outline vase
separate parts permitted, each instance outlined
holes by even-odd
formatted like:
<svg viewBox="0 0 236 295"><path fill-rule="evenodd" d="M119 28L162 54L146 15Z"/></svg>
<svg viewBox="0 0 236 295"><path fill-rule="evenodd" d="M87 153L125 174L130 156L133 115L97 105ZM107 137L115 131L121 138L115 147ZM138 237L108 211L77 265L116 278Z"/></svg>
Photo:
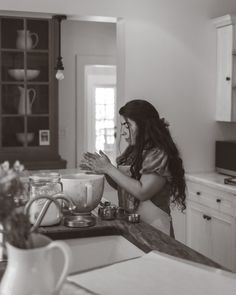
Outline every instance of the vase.
<svg viewBox="0 0 236 295"><path fill-rule="evenodd" d="M32 106L35 100L36 96L36 90L33 88L26 89L25 87L18 86L19 92L20 90L20 95L18 109L18 114L25 115L30 115L32 112ZM26 96L25 94L26 91Z"/></svg>
<svg viewBox="0 0 236 295"><path fill-rule="evenodd" d="M33 242L34 248L30 249L19 249L7 243L8 262L7 267L2 279L0 287L0 295L58 295L66 277L70 266L71 256L71 252L69 246L65 243L61 241L53 241L44 235L38 234L33 234ZM64 262L59 271L58 266L55 260L58 256L58 250L60 250L64 257Z"/></svg>
<svg viewBox="0 0 236 295"><path fill-rule="evenodd" d="M29 50L35 48L37 45L39 41L39 39L38 34L34 33L31 33L31 32L27 30L28 31L22 30L18 30L17 33L16 48L19 49L25 49Z"/></svg>

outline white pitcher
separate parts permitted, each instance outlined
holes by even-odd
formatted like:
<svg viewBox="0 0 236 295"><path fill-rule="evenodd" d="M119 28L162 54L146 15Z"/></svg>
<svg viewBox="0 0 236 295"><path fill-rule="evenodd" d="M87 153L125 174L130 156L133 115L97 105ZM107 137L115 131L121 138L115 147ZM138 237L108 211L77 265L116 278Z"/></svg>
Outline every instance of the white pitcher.
<svg viewBox="0 0 236 295"><path fill-rule="evenodd" d="M34 241L37 247L32 249L19 249L7 243L8 263L0 285L0 295L58 295L66 277L71 263L71 251L68 245L61 241L54 241L43 235L35 234ZM58 249L61 251L64 257L64 264L59 271L56 259L57 261L57 255Z"/></svg>
<svg viewBox="0 0 236 295"><path fill-rule="evenodd" d="M35 48L37 45L39 41L39 39L38 34L34 33L32 33L28 30L17 30L17 37L16 44L16 48L21 49L25 49L29 50Z"/></svg>
<svg viewBox="0 0 236 295"><path fill-rule="evenodd" d="M24 115L26 114L29 115L32 113L32 106L34 101L36 97L36 92L34 88L31 88L27 89L27 95L25 95L25 87L18 86L18 88L20 92L20 96L18 108L18 113ZM25 106L26 103L26 108ZM32 95L32 99L31 97ZM26 98L26 102L25 100Z"/></svg>

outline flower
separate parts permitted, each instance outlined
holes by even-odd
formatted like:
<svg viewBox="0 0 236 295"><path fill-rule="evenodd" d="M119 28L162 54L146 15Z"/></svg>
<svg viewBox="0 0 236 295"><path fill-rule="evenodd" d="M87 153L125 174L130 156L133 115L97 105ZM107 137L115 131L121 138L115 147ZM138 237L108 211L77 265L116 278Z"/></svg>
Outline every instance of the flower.
<svg viewBox="0 0 236 295"><path fill-rule="evenodd" d="M19 248L28 248L30 243L30 228L31 226L27 216L23 213L22 206L24 203L25 195L26 193L22 182L20 177L25 167L18 161L15 162L11 169L9 162L5 160L0 166L0 224L2 225L4 237L6 241Z"/></svg>

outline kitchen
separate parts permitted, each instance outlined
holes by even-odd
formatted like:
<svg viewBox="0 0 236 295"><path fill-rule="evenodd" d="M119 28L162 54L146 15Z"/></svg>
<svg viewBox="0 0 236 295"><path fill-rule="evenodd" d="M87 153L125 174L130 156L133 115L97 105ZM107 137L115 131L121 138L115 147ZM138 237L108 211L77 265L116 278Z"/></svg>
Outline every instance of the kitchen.
<svg viewBox="0 0 236 295"><path fill-rule="evenodd" d="M117 97L122 98L119 102L121 106L127 100L134 98L146 98L157 107L163 117L169 121L171 131L181 151L187 174L213 171L215 167L214 158L216 140L235 140L235 123L216 122L215 118L216 98L216 28L212 21L213 18L236 13L235 3L231 1L217 1L181 1L178 5L169 1L154 3L145 1L129 1L129 3L112 1L85 1L71 1L70 6L62 1L51 1L49 5L45 0L34 4L29 1L24 1L18 4L13 1L2 1L0 9L13 13L22 12L46 14L60 14L67 15L68 20L62 22L62 53L65 70L65 79L59 82L59 153L62 159L67 160L67 168L75 168L76 159L83 151L81 144L81 134L78 138L78 150L76 155L75 135L76 129L74 118L75 114L75 85L69 77L73 77L75 56L67 56L68 48L68 43L63 41L69 30L69 22L73 22L86 16L99 16L108 17L110 27L116 23L119 52L117 62ZM90 55L103 55L105 53L89 51ZM114 46L110 52L104 52L109 56L115 54ZM82 119L79 113L78 120ZM81 88L77 85L79 93ZM83 125L78 124L83 130Z"/></svg>

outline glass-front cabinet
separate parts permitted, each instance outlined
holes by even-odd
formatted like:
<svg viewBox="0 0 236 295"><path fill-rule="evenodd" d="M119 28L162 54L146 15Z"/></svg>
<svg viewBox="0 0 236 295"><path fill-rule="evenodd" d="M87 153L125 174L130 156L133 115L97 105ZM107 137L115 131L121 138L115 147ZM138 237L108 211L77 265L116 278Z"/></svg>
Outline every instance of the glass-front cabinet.
<svg viewBox="0 0 236 295"><path fill-rule="evenodd" d="M0 64L1 68L0 75L0 161L8 160L12 162L18 159L29 169L46 169L65 168L67 162L62 160L58 154L58 86L54 71L56 55L58 49L56 45L57 33L57 27L53 19L44 19L5 17L0 17Z"/></svg>

